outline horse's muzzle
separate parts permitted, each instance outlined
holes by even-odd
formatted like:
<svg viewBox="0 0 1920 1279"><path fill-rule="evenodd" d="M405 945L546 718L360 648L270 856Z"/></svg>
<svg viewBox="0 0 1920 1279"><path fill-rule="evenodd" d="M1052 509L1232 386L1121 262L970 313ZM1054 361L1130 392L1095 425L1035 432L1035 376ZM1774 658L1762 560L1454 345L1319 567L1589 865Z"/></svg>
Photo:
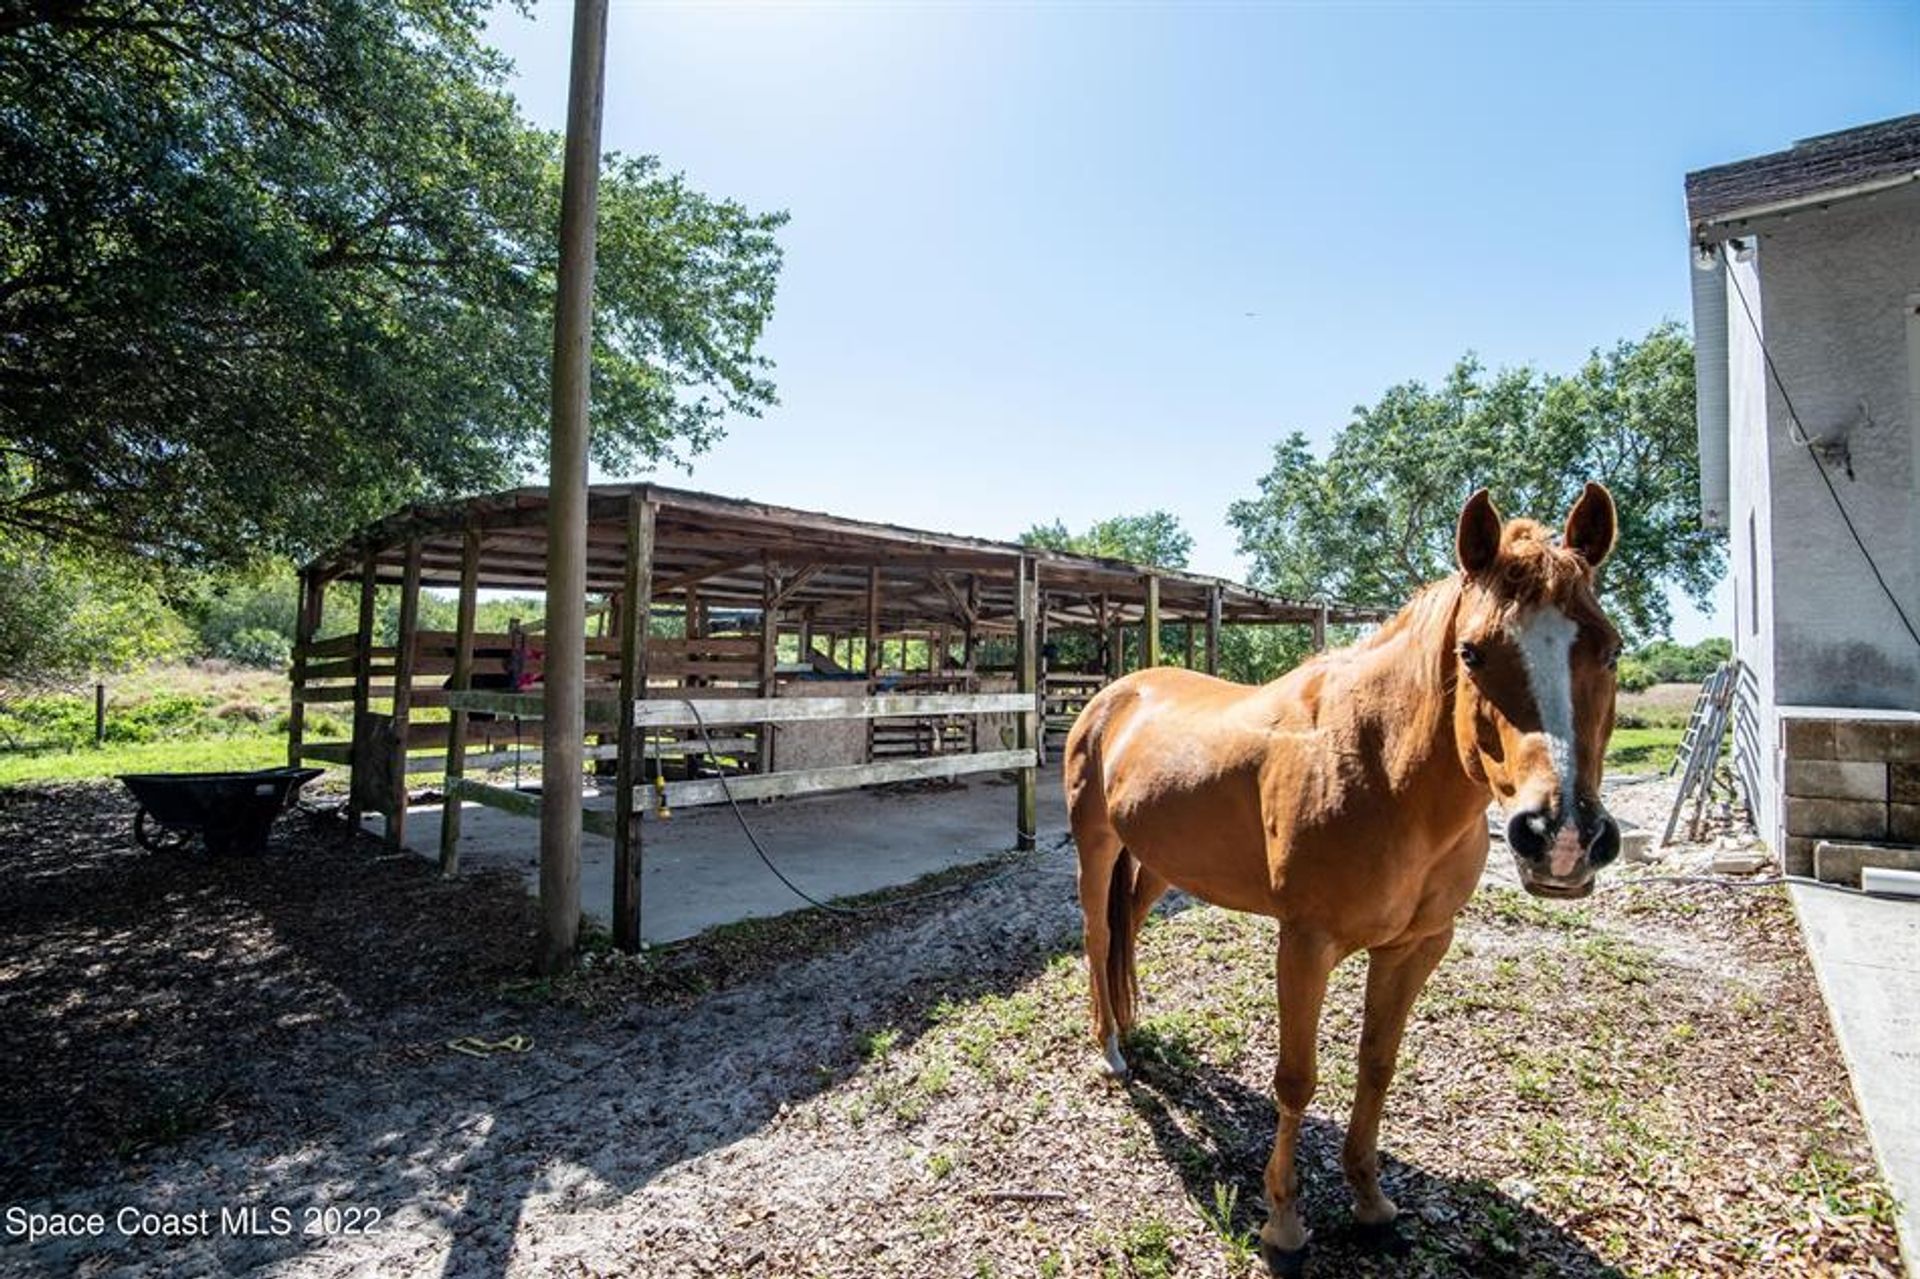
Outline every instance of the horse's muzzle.
<svg viewBox="0 0 1920 1279"><path fill-rule="evenodd" d="M1594 873L1617 858L1620 846L1619 826L1594 799L1583 798L1575 804L1573 824L1567 824L1566 814L1540 808L1514 814L1507 825L1507 842L1514 855L1524 887L1534 895L1551 898L1581 898L1592 892Z"/></svg>

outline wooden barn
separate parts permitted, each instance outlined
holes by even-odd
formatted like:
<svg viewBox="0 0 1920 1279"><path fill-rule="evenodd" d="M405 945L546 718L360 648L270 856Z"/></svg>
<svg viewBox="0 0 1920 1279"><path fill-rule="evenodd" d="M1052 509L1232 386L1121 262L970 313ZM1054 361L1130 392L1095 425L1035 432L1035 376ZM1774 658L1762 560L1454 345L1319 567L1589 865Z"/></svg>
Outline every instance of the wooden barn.
<svg viewBox="0 0 1920 1279"><path fill-rule="evenodd" d="M648 812L989 772L1017 772L1016 839L1032 846L1036 774L1089 696L1123 671L1170 661L1217 671L1222 627L1241 624L1325 626L1378 620L1376 611L1285 600L1230 582L1171 570L855 520L653 485L597 485L589 491L586 759L614 780L614 808L584 811L585 828L614 841L613 933L621 946L637 945L643 819ZM478 777L540 744L542 631L537 621L486 634L474 627L480 590L528 592L545 587L548 491L530 488L398 512L306 567L292 688L291 759L351 766L350 815L383 814L390 842L404 842L410 779L423 774L445 795L439 854L447 873L458 868L462 800L534 817L539 795ZM352 704L352 741L309 741L303 708L320 703ZM458 591L455 630L422 630L418 605L423 587ZM398 643L375 643L376 585L401 588ZM323 617L328 584L358 583L357 617Z"/></svg>

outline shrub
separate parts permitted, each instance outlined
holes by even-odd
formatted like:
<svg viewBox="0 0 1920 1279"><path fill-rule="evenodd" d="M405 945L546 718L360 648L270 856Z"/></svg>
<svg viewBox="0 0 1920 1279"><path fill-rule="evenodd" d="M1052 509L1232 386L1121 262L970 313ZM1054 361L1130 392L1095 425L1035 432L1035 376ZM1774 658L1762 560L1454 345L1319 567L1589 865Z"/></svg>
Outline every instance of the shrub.
<svg viewBox="0 0 1920 1279"><path fill-rule="evenodd" d="M278 631L262 627L257 627L240 631L224 639L215 651L216 656L243 666L264 669L286 669L291 657L292 644L289 638Z"/></svg>

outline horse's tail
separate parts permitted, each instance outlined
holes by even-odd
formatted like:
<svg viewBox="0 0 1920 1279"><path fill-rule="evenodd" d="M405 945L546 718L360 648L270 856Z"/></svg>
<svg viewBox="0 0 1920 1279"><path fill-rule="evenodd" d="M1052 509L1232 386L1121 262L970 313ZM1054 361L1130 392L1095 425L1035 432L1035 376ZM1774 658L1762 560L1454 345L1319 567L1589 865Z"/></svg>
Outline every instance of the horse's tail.
<svg viewBox="0 0 1920 1279"><path fill-rule="evenodd" d="M1109 939L1106 963L1106 986L1116 1026L1127 1027L1133 1025L1138 995L1138 982L1135 958L1136 937L1133 922L1137 862L1123 846L1114 862L1107 900L1107 919Z"/></svg>

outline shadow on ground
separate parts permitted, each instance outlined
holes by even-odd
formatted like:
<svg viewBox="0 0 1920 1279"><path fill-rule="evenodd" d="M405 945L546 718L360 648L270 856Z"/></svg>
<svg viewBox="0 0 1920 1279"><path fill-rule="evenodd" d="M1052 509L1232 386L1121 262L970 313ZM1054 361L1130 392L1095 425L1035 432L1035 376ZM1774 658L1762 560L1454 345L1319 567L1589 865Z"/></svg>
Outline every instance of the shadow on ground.
<svg viewBox="0 0 1920 1279"><path fill-rule="evenodd" d="M1569 1276L1575 1279L1625 1279L1623 1272L1601 1259L1576 1237L1487 1181L1457 1177L1397 1160L1389 1149L1382 1148L1382 1186L1402 1211L1395 1228L1401 1245L1390 1252L1352 1222L1348 1191L1339 1166L1343 1128L1311 1112L1304 1125L1298 1157L1304 1218L1312 1235L1303 1267L1305 1276ZM1127 1089L1134 1109L1146 1120L1163 1160L1180 1175L1186 1194L1203 1216L1219 1217L1229 1207L1232 1228L1250 1241L1266 1218L1261 1180L1274 1135L1275 1109L1271 1098L1201 1060L1163 1064L1136 1049L1137 1076Z"/></svg>
<svg viewBox="0 0 1920 1279"><path fill-rule="evenodd" d="M725 930L642 968L613 964L561 989L526 979L534 909L513 875L442 881L429 863L315 818L285 818L266 857L223 860L139 852L127 837L132 803L110 786L0 792L0 1064L0 1200L68 1212L113 1211L122 1205L184 1213L248 1204L303 1214L330 1206L381 1210L380 1270L478 1276L505 1273L528 1201L545 1195L580 1203L618 1200L682 1161L749 1135L791 1104L840 1082L859 1065L862 1036L880 1025L917 1038L939 1004L1018 988L1079 939L1070 877L1042 910L1014 910L1015 887L989 873L964 895L903 904L858 919L814 913ZM176 1272L234 1272L292 1260L319 1240L299 1233L287 1237L125 1238L0 1247L0 1264L61 1274L81 1265L159 1263ZM447 1051L447 1040L469 1035L493 1040L530 1034L534 1051L475 1059ZM1031 858L1009 872L1039 874Z"/></svg>

